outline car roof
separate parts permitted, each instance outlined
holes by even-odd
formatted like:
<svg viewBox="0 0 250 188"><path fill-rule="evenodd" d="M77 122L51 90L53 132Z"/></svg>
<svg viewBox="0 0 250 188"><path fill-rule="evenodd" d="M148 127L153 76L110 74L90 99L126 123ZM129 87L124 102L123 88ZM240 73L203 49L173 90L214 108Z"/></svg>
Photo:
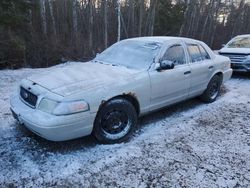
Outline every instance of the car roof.
<svg viewBox="0 0 250 188"><path fill-rule="evenodd" d="M173 40L183 40L187 42L200 42L198 43L202 42L194 39L192 39L183 37L179 37L165 36L154 36L150 37L140 37L134 38L124 39L127 40L139 41L144 42L142 41L147 42L153 42L162 43Z"/></svg>
<svg viewBox="0 0 250 188"><path fill-rule="evenodd" d="M250 37L250 34L245 34L243 35L238 35L235 37Z"/></svg>
<svg viewBox="0 0 250 188"><path fill-rule="evenodd" d="M125 39L124 41L138 41L148 43L146 42L161 43L165 43L176 40L180 40L184 41L188 43L192 43L201 44L207 51L210 55L212 59L215 58L214 54L210 48L203 42L198 40L182 37L163 36L153 36L151 37L141 37Z"/></svg>

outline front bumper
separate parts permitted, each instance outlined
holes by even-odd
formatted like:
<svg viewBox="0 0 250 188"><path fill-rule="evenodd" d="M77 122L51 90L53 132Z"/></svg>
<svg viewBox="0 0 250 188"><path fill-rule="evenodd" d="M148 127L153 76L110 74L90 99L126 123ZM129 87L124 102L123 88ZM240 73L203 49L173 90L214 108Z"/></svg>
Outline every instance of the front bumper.
<svg viewBox="0 0 250 188"><path fill-rule="evenodd" d="M33 109L25 104L20 100L19 96L13 96L11 99L11 110L13 114L14 118L15 118L22 124L30 130L36 134L48 140L55 141L63 141L77 138L85 136L90 135L93 129L93 125L96 113L85 112L69 115L60 116L56 116L51 114L46 113L36 109Z"/></svg>
<svg viewBox="0 0 250 188"><path fill-rule="evenodd" d="M232 62L231 65L231 69L232 67L233 71L238 72L250 72L250 63L236 63Z"/></svg>

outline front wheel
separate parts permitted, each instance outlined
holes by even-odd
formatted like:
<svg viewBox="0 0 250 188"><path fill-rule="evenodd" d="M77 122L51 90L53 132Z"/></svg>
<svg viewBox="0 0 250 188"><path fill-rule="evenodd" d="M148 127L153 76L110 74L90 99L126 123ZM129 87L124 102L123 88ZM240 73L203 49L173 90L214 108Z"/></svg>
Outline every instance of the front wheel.
<svg viewBox="0 0 250 188"><path fill-rule="evenodd" d="M220 76L219 75L215 75L210 81L207 87L207 88L201 96L200 98L205 102L207 103L211 103L215 101L218 96L219 95L222 82L222 80Z"/></svg>
<svg viewBox="0 0 250 188"><path fill-rule="evenodd" d="M128 101L127 100L118 98L119 99L114 99L110 101L103 105L97 114L94 124L94 127L93 134L99 142L107 144L119 143L125 141L130 137L134 130L137 122L137 113L134 106Z"/></svg>

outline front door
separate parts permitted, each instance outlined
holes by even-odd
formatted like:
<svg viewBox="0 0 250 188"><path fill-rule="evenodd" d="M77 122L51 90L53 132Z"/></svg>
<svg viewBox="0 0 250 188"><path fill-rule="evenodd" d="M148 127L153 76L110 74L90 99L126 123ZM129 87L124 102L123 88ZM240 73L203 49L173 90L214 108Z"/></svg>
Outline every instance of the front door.
<svg viewBox="0 0 250 188"><path fill-rule="evenodd" d="M186 55L182 44L175 44L168 48L163 56L160 61L166 60L174 62L175 66L173 69L167 70L150 70L149 74L151 81L151 110L157 109L177 102L183 100L184 100L188 97L188 93L190 84L190 74L191 72L189 64L187 62Z"/></svg>

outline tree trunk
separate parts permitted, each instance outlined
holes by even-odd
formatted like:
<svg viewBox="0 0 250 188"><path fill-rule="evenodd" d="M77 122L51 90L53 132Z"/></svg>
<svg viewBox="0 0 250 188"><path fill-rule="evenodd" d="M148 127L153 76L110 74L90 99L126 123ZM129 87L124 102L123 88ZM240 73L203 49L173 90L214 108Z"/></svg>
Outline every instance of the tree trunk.
<svg viewBox="0 0 250 188"><path fill-rule="evenodd" d="M55 20L53 8L53 4L52 0L48 0L49 8L50 13L52 22L52 31L54 36L56 36L56 29Z"/></svg>
<svg viewBox="0 0 250 188"><path fill-rule="evenodd" d="M183 36L184 35L184 31L187 21L189 10L191 7L191 5L190 0L188 0L186 4L186 8L184 14L184 20L182 24L180 29L179 36Z"/></svg>
<svg viewBox="0 0 250 188"><path fill-rule="evenodd" d="M88 0L89 12L89 49L91 56L94 55L93 50L93 9L92 0Z"/></svg>
<svg viewBox="0 0 250 188"><path fill-rule="evenodd" d="M211 25L212 29L210 32L210 38L209 36L210 41L209 43L210 47L212 47L214 42L215 33L217 28L218 21L216 19L218 18L220 6L221 4L221 0L218 0L216 9L217 10L213 11L213 20Z"/></svg>
<svg viewBox="0 0 250 188"><path fill-rule="evenodd" d="M118 34L117 41L120 41L121 37L121 7L120 0L117 0L118 12Z"/></svg>
<svg viewBox="0 0 250 188"><path fill-rule="evenodd" d="M131 36L134 37L135 35L135 7L134 0L130 0L129 6L131 11Z"/></svg>
<svg viewBox="0 0 250 188"><path fill-rule="evenodd" d="M43 33L45 35L47 35L47 26L46 15L45 0L40 0L40 9L41 21Z"/></svg>
<svg viewBox="0 0 250 188"><path fill-rule="evenodd" d="M77 13L77 0L73 0L73 8L72 6L73 12L73 35L76 36L78 29Z"/></svg>
<svg viewBox="0 0 250 188"><path fill-rule="evenodd" d="M144 10L143 12L144 8L144 0L140 0L139 9L140 10L139 13L139 21L138 32L138 36L141 37L142 35L142 27L143 17L144 15L143 14Z"/></svg>
<svg viewBox="0 0 250 188"><path fill-rule="evenodd" d="M108 46L108 21L107 12L108 14L107 10L108 6L107 8L107 0L103 0L104 2L103 1L104 5L104 44L105 50Z"/></svg>
<svg viewBox="0 0 250 188"><path fill-rule="evenodd" d="M242 13L243 10L245 5L245 0L241 0L240 3L240 4L237 11L235 20L233 26L232 36L233 38L236 34L237 35L240 25L240 20Z"/></svg>
<svg viewBox="0 0 250 188"><path fill-rule="evenodd" d="M205 36L207 33L206 32L208 23L209 25L209 20L211 17L211 13L213 10L214 4L214 0L211 0L209 4L208 11L207 15L206 16L205 22L204 22L201 35L201 39L204 40Z"/></svg>

